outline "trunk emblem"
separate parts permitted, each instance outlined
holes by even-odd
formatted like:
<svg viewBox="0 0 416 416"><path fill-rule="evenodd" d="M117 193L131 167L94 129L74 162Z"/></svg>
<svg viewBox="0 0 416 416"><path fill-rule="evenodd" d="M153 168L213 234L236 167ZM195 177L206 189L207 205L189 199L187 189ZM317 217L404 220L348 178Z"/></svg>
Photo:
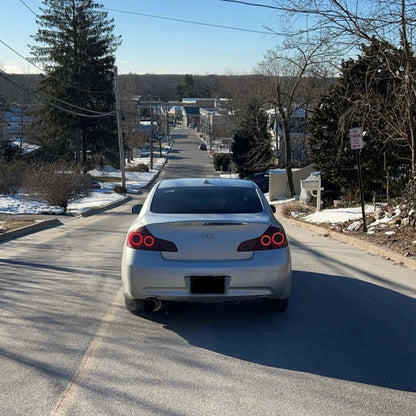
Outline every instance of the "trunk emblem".
<svg viewBox="0 0 416 416"><path fill-rule="evenodd" d="M209 240L214 239L214 234L208 233L202 233L200 236L201 239L205 240Z"/></svg>

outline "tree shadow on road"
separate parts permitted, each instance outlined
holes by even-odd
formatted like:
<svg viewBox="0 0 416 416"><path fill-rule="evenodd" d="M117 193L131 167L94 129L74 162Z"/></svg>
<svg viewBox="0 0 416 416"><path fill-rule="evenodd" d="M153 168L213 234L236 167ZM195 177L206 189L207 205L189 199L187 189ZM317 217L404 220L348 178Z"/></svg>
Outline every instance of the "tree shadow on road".
<svg viewBox="0 0 416 416"><path fill-rule="evenodd" d="M150 319L164 324L167 329L174 331L193 345L225 355L272 367L311 373L328 377L408 391L416 391L416 300L379 286L350 278L294 270L292 298L287 312L282 315L274 315L262 311L258 302L235 304L172 304L163 312L150 315Z"/></svg>

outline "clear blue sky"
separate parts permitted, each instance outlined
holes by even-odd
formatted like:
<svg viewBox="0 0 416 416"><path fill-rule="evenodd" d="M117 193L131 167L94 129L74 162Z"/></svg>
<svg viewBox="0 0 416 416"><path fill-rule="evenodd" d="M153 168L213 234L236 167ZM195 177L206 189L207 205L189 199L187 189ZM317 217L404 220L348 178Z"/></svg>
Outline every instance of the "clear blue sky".
<svg viewBox="0 0 416 416"><path fill-rule="evenodd" d="M108 18L115 18L115 35L121 35L123 42L116 53L116 63L120 73L190 74L242 74L251 73L253 69L263 58L268 49L273 49L280 40L271 35L194 24L154 17L143 16L143 14L173 19L193 21L214 25L227 26L265 32L265 26L274 28L278 32L280 19L274 10L266 8L214 0L94 0L108 9ZM34 44L31 36L37 32L38 27L35 22L35 15L31 12L40 13L41 0L1 0L0 27L0 69L10 73L34 73L39 72L17 54L29 57L28 44ZM249 2L273 6L272 0L251 0Z"/></svg>

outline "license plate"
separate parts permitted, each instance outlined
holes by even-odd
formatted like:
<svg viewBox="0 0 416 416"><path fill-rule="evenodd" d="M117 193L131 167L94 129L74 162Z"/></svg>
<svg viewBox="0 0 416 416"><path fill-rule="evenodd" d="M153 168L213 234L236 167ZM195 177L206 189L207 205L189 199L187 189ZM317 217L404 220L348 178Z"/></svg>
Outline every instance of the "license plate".
<svg viewBox="0 0 416 416"><path fill-rule="evenodd" d="M220 294L225 292L225 276L191 276L191 293L204 294Z"/></svg>

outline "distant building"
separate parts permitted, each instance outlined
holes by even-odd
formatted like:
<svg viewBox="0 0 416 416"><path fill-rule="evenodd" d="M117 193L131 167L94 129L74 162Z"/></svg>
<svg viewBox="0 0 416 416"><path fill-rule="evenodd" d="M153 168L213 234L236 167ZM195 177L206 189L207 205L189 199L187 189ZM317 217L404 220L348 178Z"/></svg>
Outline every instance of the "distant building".
<svg viewBox="0 0 416 416"><path fill-rule="evenodd" d="M6 141L19 140L23 143L28 141L28 124L33 120L22 111L22 106L16 105L11 107L9 111L5 112L3 118L4 122L2 123L3 125L2 133L4 133L0 135L0 140Z"/></svg>
<svg viewBox="0 0 416 416"><path fill-rule="evenodd" d="M180 123L182 120L182 106L177 105L172 105L168 111L170 121L176 123Z"/></svg>
<svg viewBox="0 0 416 416"><path fill-rule="evenodd" d="M190 107L194 107L211 108L216 106L216 103L220 100L216 98L183 98L181 103L185 106Z"/></svg>
<svg viewBox="0 0 416 416"><path fill-rule="evenodd" d="M292 113L292 118L290 124L290 132L292 152L292 160L302 162L308 160L308 151L307 140L308 134L307 129L308 119L310 116L310 110L306 110L303 108L295 108ZM280 114L274 109L272 109L267 111L269 122L270 130L275 146L276 155L279 161L284 161L286 157L284 142L283 129Z"/></svg>
<svg viewBox="0 0 416 416"><path fill-rule="evenodd" d="M231 117L228 111L224 109L225 110L214 108L200 108L200 131L205 140L209 142L210 148L212 148L214 142L220 146L218 147L224 146L229 147L233 122Z"/></svg>
<svg viewBox="0 0 416 416"><path fill-rule="evenodd" d="M192 127L195 128L199 128L200 124L200 107L184 106L182 108L182 122L184 126Z"/></svg>

